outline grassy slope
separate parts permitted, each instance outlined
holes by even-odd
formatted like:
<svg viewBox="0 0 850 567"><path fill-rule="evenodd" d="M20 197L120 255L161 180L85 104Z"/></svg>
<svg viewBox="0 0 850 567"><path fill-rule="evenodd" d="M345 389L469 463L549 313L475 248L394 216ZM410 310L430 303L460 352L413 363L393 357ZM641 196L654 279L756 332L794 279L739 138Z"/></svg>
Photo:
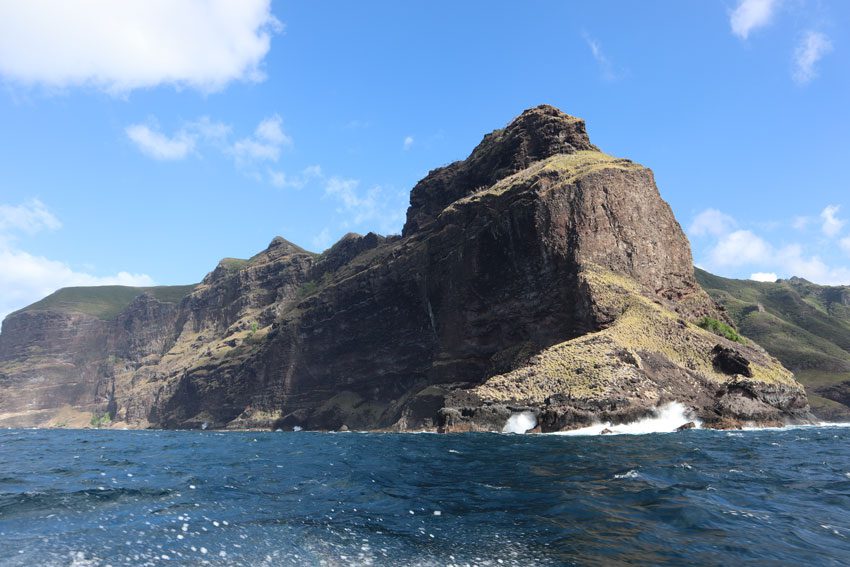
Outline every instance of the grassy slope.
<svg viewBox="0 0 850 567"><path fill-rule="evenodd" d="M584 335L550 347L531 359L530 364L503 375L493 377L474 390L484 399L501 402L519 399L527 403L541 403L548 397L561 392L569 392L571 397L580 399L603 398L626 384L635 384L641 380L637 364L623 360L624 355L639 358L641 352L657 353L681 368L688 368L720 386L728 380L728 375L718 372L713 363L712 349L720 342L719 336L692 323L685 323L680 316L644 296L634 281L597 266L587 265L582 273L583 283L589 286L596 301L608 312L621 313L612 325L600 331ZM773 358L763 356L751 358L752 380L770 384L793 384L793 375Z"/></svg>
<svg viewBox="0 0 850 567"><path fill-rule="evenodd" d="M768 283L722 278L697 269L696 276L703 288L716 300L725 306L742 333L760 344L796 374L798 379L807 386L813 408L829 412L850 413L849 409L817 395L822 387L850 380L850 293L850 288L821 286L799 279L784 280L774 283Z"/></svg>
<svg viewBox="0 0 850 567"><path fill-rule="evenodd" d="M195 286L191 285L179 286L138 287L118 286L74 287L64 288L25 308L20 311L45 311L49 310L79 312L91 315L104 320L109 320L114 318L138 296L145 292L151 293L155 297L161 301L169 303L177 303L190 293Z"/></svg>

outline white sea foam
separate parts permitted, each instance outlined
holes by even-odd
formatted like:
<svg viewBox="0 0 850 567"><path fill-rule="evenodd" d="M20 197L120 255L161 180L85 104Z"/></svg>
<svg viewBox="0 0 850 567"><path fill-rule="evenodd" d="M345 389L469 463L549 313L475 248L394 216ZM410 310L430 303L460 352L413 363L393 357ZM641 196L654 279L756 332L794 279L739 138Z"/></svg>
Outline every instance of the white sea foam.
<svg viewBox="0 0 850 567"><path fill-rule="evenodd" d="M502 431L504 433L513 433L522 434L536 427L537 423L536 417L534 413L529 411L514 413L508 419Z"/></svg>
<svg viewBox="0 0 850 567"><path fill-rule="evenodd" d="M574 430L552 433L556 435L599 435L606 430L612 434L639 434L672 432L686 423L693 421L695 428L701 428L702 422L689 416L689 408L678 402L672 402L656 409L654 415L626 424L613 425L609 422L596 424L587 427Z"/></svg>
<svg viewBox="0 0 850 567"><path fill-rule="evenodd" d="M635 470L629 470L628 472L621 474L617 474L613 477L616 479L634 479L639 478L640 474Z"/></svg>

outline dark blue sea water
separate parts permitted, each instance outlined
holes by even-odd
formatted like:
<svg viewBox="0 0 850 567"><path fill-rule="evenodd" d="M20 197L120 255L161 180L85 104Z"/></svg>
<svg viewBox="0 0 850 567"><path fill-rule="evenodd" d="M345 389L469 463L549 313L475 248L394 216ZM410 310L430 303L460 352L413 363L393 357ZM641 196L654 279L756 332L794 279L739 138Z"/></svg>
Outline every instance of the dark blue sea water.
<svg viewBox="0 0 850 567"><path fill-rule="evenodd" d="M0 430L0 564L5 565L515 565L748 564L847 565L850 559L850 428L807 428L781 431L716 432L699 430L668 434L577 437L483 434L444 435L110 431Z"/></svg>

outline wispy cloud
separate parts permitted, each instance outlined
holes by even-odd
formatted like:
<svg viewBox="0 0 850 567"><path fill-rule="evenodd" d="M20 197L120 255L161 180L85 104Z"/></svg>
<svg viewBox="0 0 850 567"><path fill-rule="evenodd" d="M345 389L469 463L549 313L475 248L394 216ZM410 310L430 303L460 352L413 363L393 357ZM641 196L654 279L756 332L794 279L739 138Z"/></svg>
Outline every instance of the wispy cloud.
<svg viewBox="0 0 850 567"><path fill-rule="evenodd" d="M409 150L413 147L414 143L414 138L411 136L406 136L403 141L403 148L405 151Z"/></svg>
<svg viewBox="0 0 850 567"><path fill-rule="evenodd" d="M315 179L320 179L324 177L321 167L317 165L312 165L303 169L300 174L293 176L289 176L283 171L269 169L267 172L268 174L270 183L276 187L282 188L301 189Z"/></svg>
<svg viewBox="0 0 850 567"><path fill-rule="evenodd" d="M146 286L155 284L151 278L144 274L134 274L123 272L108 276L99 276L75 270L66 263L31 254L21 249L18 240L21 235L32 235L42 231L52 231L60 229L63 223L40 201L35 199L19 205L0 204L0 320L12 311L25 306L45 296L62 287L82 285L117 285Z"/></svg>
<svg viewBox="0 0 850 567"><path fill-rule="evenodd" d="M256 128L253 135L236 141L229 150L240 164L258 161L275 161L279 159L282 148L291 147L293 143L292 138L283 131L281 117L276 114L262 120Z"/></svg>
<svg viewBox="0 0 850 567"><path fill-rule="evenodd" d="M610 59L604 54L600 43L586 32L582 32L582 36L589 48L593 57L598 65L602 78L607 81L614 81L619 78Z"/></svg>
<svg viewBox="0 0 850 567"><path fill-rule="evenodd" d="M53 89L80 86L94 87L113 94L124 94L135 89L169 85L195 88L205 92L220 90L235 79L256 82L265 79L262 62L270 48L272 36L283 28L272 14L270 0L243 0L231 2L193 0L178 2L167 0L89 0L83 3L63 0L28 0L23 2L0 2L0 77L13 84L32 86L38 85Z"/></svg>
<svg viewBox="0 0 850 567"><path fill-rule="evenodd" d="M145 124L132 124L125 129L126 135L139 149L143 153L157 160L182 160L195 149L195 137L190 135L187 131L182 130L170 137Z"/></svg>
<svg viewBox="0 0 850 567"><path fill-rule="evenodd" d="M841 231L846 223L846 221L837 217L840 210L840 205L829 205L824 208L820 215L822 221L821 230L826 236L833 237L837 236Z"/></svg>
<svg viewBox="0 0 850 567"><path fill-rule="evenodd" d="M53 215L39 199L33 199L23 204L17 205L0 204L0 235L8 235L15 232L22 232L30 235L45 230L56 230L61 228L61 223L57 217Z"/></svg>
<svg viewBox="0 0 850 567"><path fill-rule="evenodd" d="M777 0L740 0L737 7L730 13L730 25L733 33L739 37L746 40L752 31L769 24L779 3Z"/></svg>
<svg viewBox="0 0 850 567"><path fill-rule="evenodd" d="M312 250L320 252L326 250L333 242L329 227L325 227L311 240Z"/></svg>
<svg viewBox="0 0 850 567"><path fill-rule="evenodd" d="M355 228L360 227L367 223L376 224L379 230L385 233L394 233L399 231L404 221L407 204L407 197L406 193L390 190L380 186L374 186L367 190L360 190L360 180L333 176L326 180L325 187L325 196L336 200L339 204L336 212L343 216L342 226L346 228Z"/></svg>
<svg viewBox="0 0 850 567"><path fill-rule="evenodd" d="M807 229L809 225L813 222L814 218L807 216L798 216L793 219L792 224L792 228L799 231L803 231Z"/></svg>
<svg viewBox="0 0 850 567"><path fill-rule="evenodd" d="M154 119L144 123L133 124L125 128L126 135L142 153L154 159L175 161L184 159L194 154L199 156L206 151L215 151L233 159L236 166L258 179L262 178L262 164L278 162L283 150L293 145L292 137L284 131L282 118L275 114L261 120L251 135L232 140L232 126L203 117L184 124L171 135L162 132ZM306 177L315 177L318 166L310 166L299 176L289 179L282 172L270 169L266 171L269 182L281 187L298 185Z"/></svg>
<svg viewBox="0 0 850 567"><path fill-rule="evenodd" d="M817 72L816 65L822 58L832 50L832 44L828 37L823 33L812 31L806 31L795 49L793 61L794 66L792 76L795 82L801 85L807 84L817 77Z"/></svg>

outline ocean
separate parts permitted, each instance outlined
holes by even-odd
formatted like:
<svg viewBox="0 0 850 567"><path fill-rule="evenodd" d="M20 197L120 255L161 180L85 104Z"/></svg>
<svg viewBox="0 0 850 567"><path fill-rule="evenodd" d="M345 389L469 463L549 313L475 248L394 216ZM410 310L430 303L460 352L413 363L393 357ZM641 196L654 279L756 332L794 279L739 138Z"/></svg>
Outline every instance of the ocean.
<svg viewBox="0 0 850 567"><path fill-rule="evenodd" d="M242 565L850 565L850 427L823 427L728 432L699 430L635 435L398 434L350 433L79 430L0 430L0 566Z"/></svg>

